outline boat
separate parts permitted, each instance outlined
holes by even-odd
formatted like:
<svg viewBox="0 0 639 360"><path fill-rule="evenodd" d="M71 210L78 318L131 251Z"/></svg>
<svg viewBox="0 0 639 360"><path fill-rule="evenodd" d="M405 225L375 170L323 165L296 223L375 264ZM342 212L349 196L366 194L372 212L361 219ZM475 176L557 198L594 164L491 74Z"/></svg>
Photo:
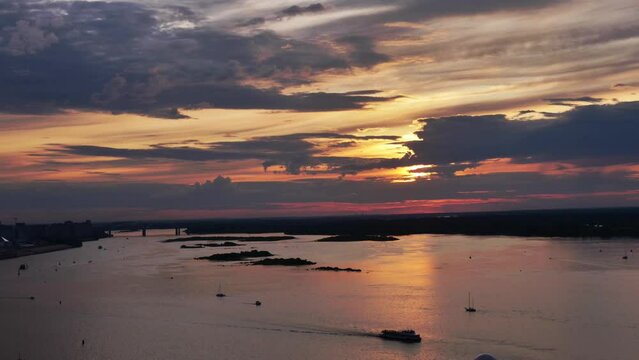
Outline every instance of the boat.
<svg viewBox="0 0 639 360"><path fill-rule="evenodd" d="M480 354L473 360L498 360L495 357L489 354Z"/></svg>
<svg viewBox="0 0 639 360"><path fill-rule="evenodd" d="M476 312L477 310L473 305L473 304L470 293L469 291L468 296L468 306L464 308L466 312Z"/></svg>
<svg viewBox="0 0 639 360"><path fill-rule="evenodd" d="M255 304L254 302L255 306L261 306L262 305L261 301L257 300L259 301L256 301Z"/></svg>
<svg viewBox="0 0 639 360"><path fill-rule="evenodd" d="M223 297L227 296L222 292L221 282L219 285L218 292L216 295L216 297Z"/></svg>
<svg viewBox="0 0 639 360"><path fill-rule="evenodd" d="M623 257L622 258L623 260L627 260L628 259L628 255L626 250L625 253Z"/></svg>
<svg viewBox="0 0 639 360"><path fill-rule="evenodd" d="M421 336L413 330L382 330L378 336L384 339L404 342L409 343L414 343L421 342Z"/></svg>

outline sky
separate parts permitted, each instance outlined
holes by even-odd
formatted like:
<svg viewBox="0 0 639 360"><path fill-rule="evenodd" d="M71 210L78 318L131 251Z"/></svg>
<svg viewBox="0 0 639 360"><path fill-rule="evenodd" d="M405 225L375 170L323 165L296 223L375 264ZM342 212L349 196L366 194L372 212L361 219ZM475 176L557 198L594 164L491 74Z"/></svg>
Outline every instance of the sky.
<svg viewBox="0 0 639 360"><path fill-rule="evenodd" d="M532 209L639 206L639 3L635 0L385 0L268 1L248 0L153 0L99 1L1 0L0 7L0 221L125 220L491 211Z"/></svg>

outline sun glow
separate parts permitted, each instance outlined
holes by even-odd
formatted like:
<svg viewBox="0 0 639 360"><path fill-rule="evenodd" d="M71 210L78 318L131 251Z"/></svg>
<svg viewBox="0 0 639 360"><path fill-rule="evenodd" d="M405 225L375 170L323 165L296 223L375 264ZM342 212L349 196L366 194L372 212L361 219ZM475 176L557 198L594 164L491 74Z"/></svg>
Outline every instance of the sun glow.
<svg viewBox="0 0 639 360"><path fill-rule="evenodd" d="M426 171L432 169L435 165L412 165L414 166L402 167L397 169L396 174L397 178L392 180L393 183L411 182L415 182L419 179L431 180L432 176L437 174L432 171Z"/></svg>

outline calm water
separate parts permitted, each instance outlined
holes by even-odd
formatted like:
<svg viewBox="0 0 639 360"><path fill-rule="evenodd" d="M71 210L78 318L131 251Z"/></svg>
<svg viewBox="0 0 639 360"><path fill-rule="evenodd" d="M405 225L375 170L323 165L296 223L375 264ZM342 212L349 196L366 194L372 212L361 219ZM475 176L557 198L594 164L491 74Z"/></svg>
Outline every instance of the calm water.
<svg viewBox="0 0 639 360"><path fill-rule="evenodd" d="M127 234L86 244L81 248L0 262L0 359L53 359L371 359L471 359L478 353L489 352L501 359L639 359L639 242L525 239L521 238L413 235L394 242L316 243L317 236L303 236L296 240L268 243L252 243L233 249L179 249L180 243L167 244L158 242L171 234L155 231L147 239ZM324 265L362 268L362 273L315 272L299 268L246 266L191 260L214 252L249 250L254 247L285 257L303 257ZM423 336L422 344L406 345L368 336L384 328L414 328ZM468 291L472 292L478 312L473 314L464 312ZM636 245L635 253L625 262L620 257ZM228 298L215 298L220 282ZM17 267L26 262L30 268L17 277ZM36 296L34 301L10 297ZM261 308L249 304L261 299Z"/></svg>

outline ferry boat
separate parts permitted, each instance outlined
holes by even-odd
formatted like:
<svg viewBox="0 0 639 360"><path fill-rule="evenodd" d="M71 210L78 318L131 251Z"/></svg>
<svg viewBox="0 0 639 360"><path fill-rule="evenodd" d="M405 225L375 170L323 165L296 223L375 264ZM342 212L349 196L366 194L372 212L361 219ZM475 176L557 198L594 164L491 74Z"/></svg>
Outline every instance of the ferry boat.
<svg viewBox="0 0 639 360"><path fill-rule="evenodd" d="M399 341L409 343L414 343L421 342L421 336L413 330L383 330L378 336L384 339Z"/></svg>

